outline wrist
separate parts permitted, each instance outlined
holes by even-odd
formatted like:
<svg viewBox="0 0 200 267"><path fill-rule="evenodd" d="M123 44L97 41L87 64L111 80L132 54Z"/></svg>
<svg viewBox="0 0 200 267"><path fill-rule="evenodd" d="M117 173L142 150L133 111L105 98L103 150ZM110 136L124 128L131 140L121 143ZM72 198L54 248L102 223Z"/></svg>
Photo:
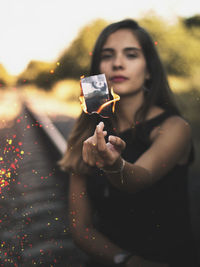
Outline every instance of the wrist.
<svg viewBox="0 0 200 267"><path fill-rule="evenodd" d="M125 160L120 157L116 160L116 162L111 166L106 166L106 168L103 167L103 168L100 169L104 171L104 172L109 174L110 173L122 173L125 165Z"/></svg>

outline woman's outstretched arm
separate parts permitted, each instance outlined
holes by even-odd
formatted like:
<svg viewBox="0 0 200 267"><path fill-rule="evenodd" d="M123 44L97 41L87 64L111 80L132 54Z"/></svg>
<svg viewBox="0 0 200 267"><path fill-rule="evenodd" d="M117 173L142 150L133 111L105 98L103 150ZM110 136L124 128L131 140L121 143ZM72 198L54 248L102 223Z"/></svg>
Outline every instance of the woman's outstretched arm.
<svg viewBox="0 0 200 267"><path fill-rule="evenodd" d="M152 139L152 144L149 149L140 156L137 161L133 163L125 162L121 157L121 153L125 145L124 141L120 138L115 136L109 136L107 144L104 137L106 133L103 132L103 123L98 125L94 135L84 142L83 151L83 157L84 161L92 166L96 166L104 170L112 184L120 189L134 193L143 189L151 185L168 173L176 164L182 164L186 163L188 158L191 147L191 130L189 124L187 123L181 118L177 116L174 116L167 119L157 130Z"/></svg>

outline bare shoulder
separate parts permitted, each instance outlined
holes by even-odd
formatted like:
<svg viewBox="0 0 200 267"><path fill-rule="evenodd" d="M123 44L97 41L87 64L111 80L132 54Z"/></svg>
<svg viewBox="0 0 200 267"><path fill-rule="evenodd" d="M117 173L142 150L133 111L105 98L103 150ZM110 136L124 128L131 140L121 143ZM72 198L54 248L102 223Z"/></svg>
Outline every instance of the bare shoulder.
<svg viewBox="0 0 200 267"><path fill-rule="evenodd" d="M151 145L147 151L137 160L136 164L148 170L154 178L156 180L160 178L169 172L174 166L187 164L190 156L192 144L191 135L191 129L189 123L180 116L174 115L167 118L159 125L152 130L154 135L151 141ZM166 168L163 168L163 163ZM152 138L152 132L150 136Z"/></svg>
<svg viewBox="0 0 200 267"><path fill-rule="evenodd" d="M191 127L189 123L180 116L176 115L173 115L164 120L162 123L153 129L150 135L150 138L153 142L157 138L164 135L168 135L172 137L177 134L180 138L184 137L190 139L191 135ZM161 114L163 111L160 110L158 114Z"/></svg>
<svg viewBox="0 0 200 267"><path fill-rule="evenodd" d="M178 161L176 162L179 164L183 164L187 162L191 149L191 143L192 145L191 138L191 128L189 123L181 117L179 116L171 116L164 121L160 127L160 131L158 131L158 133L154 141L158 141L159 144L163 144L161 143L163 142L169 145L169 144L173 144L174 149L176 149L182 152Z"/></svg>
<svg viewBox="0 0 200 267"><path fill-rule="evenodd" d="M168 131L172 131L174 134L174 132L181 133L181 135L185 135L189 137L191 136L191 127L189 123L181 117L177 115L173 115L175 116L171 116L164 121L161 126L162 129Z"/></svg>

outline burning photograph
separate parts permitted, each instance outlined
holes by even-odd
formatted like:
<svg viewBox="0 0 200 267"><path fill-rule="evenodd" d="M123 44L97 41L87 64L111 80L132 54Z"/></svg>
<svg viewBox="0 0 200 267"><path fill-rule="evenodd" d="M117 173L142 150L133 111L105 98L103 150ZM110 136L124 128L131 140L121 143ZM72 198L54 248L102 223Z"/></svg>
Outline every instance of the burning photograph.
<svg viewBox="0 0 200 267"><path fill-rule="evenodd" d="M91 114L94 113L98 113L99 108L105 103L110 100L109 92L105 74L98 74L100 75L96 75L87 77L81 79L81 83L82 93L85 99L86 109L87 109L87 113Z"/></svg>

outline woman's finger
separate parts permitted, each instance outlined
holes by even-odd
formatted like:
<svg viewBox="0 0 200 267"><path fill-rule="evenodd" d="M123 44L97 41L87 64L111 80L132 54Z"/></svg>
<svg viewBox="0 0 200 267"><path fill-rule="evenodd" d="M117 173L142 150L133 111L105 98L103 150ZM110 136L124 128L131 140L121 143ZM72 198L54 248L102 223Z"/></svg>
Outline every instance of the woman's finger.
<svg viewBox="0 0 200 267"><path fill-rule="evenodd" d="M103 152L104 153L105 153L107 148L105 138L104 138L107 133L106 131L103 131L104 125L102 121L96 128L96 133L97 143L97 147L98 151L100 154L101 156Z"/></svg>
<svg viewBox="0 0 200 267"><path fill-rule="evenodd" d="M96 144L94 143L89 143L88 146L88 164L91 166L95 166L96 164L97 151Z"/></svg>
<svg viewBox="0 0 200 267"><path fill-rule="evenodd" d="M110 135L108 139L109 142L114 146L116 150L121 151L125 149L126 145L126 143L120 138L119 137Z"/></svg>
<svg viewBox="0 0 200 267"><path fill-rule="evenodd" d="M104 145L106 145L104 137L107 135L107 131L103 131L103 129L104 125L102 121L101 123L97 125L94 135L90 137L85 141L83 143L82 155L83 159L84 162L89 165L92 166L99 165L97 164L103 165L103 164L101 157L97 154L99 154L99 150L98 146L97 135L102 139L101 142L103 141L104 143ZM101 146L101 143L100 144Z"/></svg>

